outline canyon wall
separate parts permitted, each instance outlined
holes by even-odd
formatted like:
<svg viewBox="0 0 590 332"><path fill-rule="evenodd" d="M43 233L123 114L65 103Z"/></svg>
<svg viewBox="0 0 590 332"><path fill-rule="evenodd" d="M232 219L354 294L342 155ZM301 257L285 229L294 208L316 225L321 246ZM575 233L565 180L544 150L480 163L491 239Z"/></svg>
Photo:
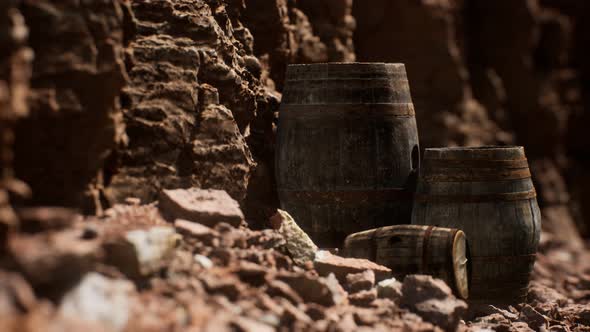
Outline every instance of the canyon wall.
<svg viewBox="0 0 590 332"><path fill-rule="evenodd" d="M12 208L9 192L16 196L21 196L25 197L29 195L29 188L23 183L14 178L14 154L13 150L15 137L14 128L18 121L27 116L29 111L27 103L31 72L31 64L33 53L27 45L28 31L22 15L13 2L6 1L0 4L0 252L3 252L7 232L17 226L17 218Z"/></svg>
<svg viewBox="0 0 590 332"><path fill-rule="evenodd" d="M587 46L582 46L587 39L582 8L584 1L570 1L569 5L576 9L568 8L560 1L512 0L488 1L482 0L438 1L381 1L375 6L369 6L359 1L354 4L353 16L357 19L357 28L354 39L357 59L361 61L378 61L401 62L406 63L416 110L422 147L454 145L514 144L525 146L544 216L544 226L565 238L577 239L576 225L587 235L588 212L585 207L584 181L588 178L588 165L583 160L588 150L579 128L583 125L588 113L583 103L588 94L584 89L585 61L581 60Z"/></svg>
<svg viewBox="0 0 590 332"><path fill-rule="evenodd" d="M241 203L253 225L269 216L277 205L273 172L275 126L287 64L333 61L368 61L405 62L416 109L422 147L455 145L518 144L526 147L548 229L553 228L568 237L575 236L574 224L587 236L590 217L590 142L584 132L590 121L589 11L585 1L527 0L406 0L365 2L346 0L102 0L93 2L12 0L0 4L1 26L0 111L2 170L6 177L23 179L33 191L28 199L26 187L17 181L3 181L0 206L7 206L7 189L13 202L32 205L64 205L100 214L103 209L132 195L150 203L162 188L196 187L224 189Z"/></svg>
<svg viewBox="0 0 590 332"><path fill-rule="evenodd" d="M27 97L29 116L17 124L16 131L14 168L18 177L32 186L33 194L30 204L63 205L80 207L93 213L98 200L98 189L102 185L100 173L109 154L124 137L124 128L119 98L122 89L127 83L128 76L125 69L123 44L125 37L123 26L124 12L120 3L113 1L96 1L81 3L74 1L16 1L29 30L28 44L34 53L30 90Z"/></svg>

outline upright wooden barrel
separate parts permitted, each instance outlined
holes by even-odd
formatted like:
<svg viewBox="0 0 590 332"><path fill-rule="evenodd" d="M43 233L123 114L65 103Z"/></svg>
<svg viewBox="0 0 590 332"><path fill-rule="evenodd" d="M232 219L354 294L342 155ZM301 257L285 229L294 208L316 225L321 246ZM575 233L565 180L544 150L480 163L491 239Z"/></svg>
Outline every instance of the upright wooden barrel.
<svg viewBox="0 0 590 332"><path fill-rule="evenodd" d="M541 218L523 147L480 147L478 148L446 148L426 149L417 190L412 219L413 224L430 225L459 228L467 235L471 256L472 266L470 299L475 302L498 304L507 304L521 301L525 298L530 275L534 262L541 229Z"/></svg>
<svg viewBox="0 0 590 332"><path fill-rule="evenodd" d="M469 296L468 275L469 254L465 235L461 230L429 226L407 225L395 225L361 232L349 235L346 239L343 250L343 256L368 259L380 264L389 267L396 278L401 279L410 274L427 274L444 280L454 291L457 295L465 299Z"/></svg>
<svg viewBox="0 0 590 332"><path fill-rule="evenodd" d="M409 223L411 218L412 195L416 181L419 156L417 128L404 64L366 63L329 63L322 64L290 65L287 70L285 88L279 114L276 162L277 185L282 208L289 212L318 245L326 247L340 247L347 234L385 225Z"/></svg>

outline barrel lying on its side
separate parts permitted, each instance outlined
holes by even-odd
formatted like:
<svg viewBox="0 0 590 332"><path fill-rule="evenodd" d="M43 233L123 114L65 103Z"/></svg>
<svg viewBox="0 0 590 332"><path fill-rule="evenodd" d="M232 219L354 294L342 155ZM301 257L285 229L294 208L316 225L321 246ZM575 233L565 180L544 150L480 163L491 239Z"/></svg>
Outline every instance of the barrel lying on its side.
<svg viewBox="0 0 590 332"><path fill-rule="evenodd" d="M523 147L480 147L478 148L448 148L426 149L418 186L412 220L413 224L453 227L463 230L468 237L472 263L472 270L470 300L490 304L501 304L520 303L525 297L539 239L541 218Z"/></svg>
<svg viewBox="0 0 590 332"><path fill-rule="evenodd" d="M405 225L396 225L365 231L350 235L346 238L343 251L343 255L351 257L368 259L390 268L395 277L401 279L410 274L427 274L444 280L455 292L459 296L466 299L469 293L468 281L469 267L468 250L465 235L461 230L429 226Z"/></svg>
<svg viewBox="0 0 590 332"><path fill-rule="evenodd" d="M291 214L316 243L323 247L340 247L346 235L355 232L385 225L410 223L413 191L417 173L419 154L417 128L404 64L364 63L331 63L327 64L290 65L287 70L285 88L279 114L277 154L276 153L277 183L282 208Z"/></svg>

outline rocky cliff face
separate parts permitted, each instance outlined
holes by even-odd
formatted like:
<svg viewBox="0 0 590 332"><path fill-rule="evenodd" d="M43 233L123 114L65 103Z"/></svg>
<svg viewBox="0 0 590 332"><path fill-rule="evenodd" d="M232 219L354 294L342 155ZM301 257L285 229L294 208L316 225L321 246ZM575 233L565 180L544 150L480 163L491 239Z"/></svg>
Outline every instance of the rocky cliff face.
<svg viewBox="0 0 590 332"><path fill-rule="evenodd" d="M244 24L251 32L254 38L254 54L263 60L264 66L277 88L282 91L286 67L288 63L322 62L329 61L327 47L314 32L305 14L295 5L295 1L281 0L262 1L258 0L246 0L243 15Z"/></svg>
<svg viewBox="0 0 590 332"><path fill-rule="evenodd" d="M123 6L115 1L72 2L50 1L19 1L19 8L29 29L29 44L35 55L27 103L30 113L29 117L19 122L16 129L15 162L16 175L31 185L34 193L32 203L84 207L93 213L98 200L98 188L102 187L101 170L107 156L124 135L119 99L122 87L126 85L127 75L124 65L123 43L125 38L123 26L124 15Z"/></svg>
<svg viewBox="0 0 590 332"><path fill-rule="evenodd" d="M411 87L412 97L416 108L419 133L422 147L457 145L477 145L511 141L511 137L500 130L479 102L473 98L472 89L468 82L469 76L459 48L459 42L456 27L458 21L454 14L459 10L455 3L447 1L388 1L382 0L369 7L361 1L355 2L353 13L358 25L355 35L355 44L358 61L380 61L405 63Z"/></svg>
<svg viewBox="0 0 590 332"><path fill-rule="evenodd" d="M582 1L565 1L545 0L540 2L554 11L558 11L570 24L571 34L567 36L568 46L566 52L567 57L562 76L566 78L559 86L563 99L569 107L565 145L569 162L565 168L564 175L568 184L577 220L585 220L586 222L578 222L579 227L585 236L590 236L590 175L590 161L588 157L590 152L590 141L587 137L586 129L590 120L590 78L590 63L588 59L590 55L590 3Z"/></svg>
<svg viewBox="0 0 590 332"><path fill-rule="evenodd" d="M223 188L241 202L245 202L246 193L251 192L247 204L256 210L261 206L271 208L277 205L273 187L273 120L281 96L275 90L275 83L281 87L286 63L352 59L354 55L351 44L352 29L349 4L344 3L344 11L333 18L333 25L346 20L350 25L336 33L324 32L329 48L315 35L305 14L292 3L278 1L272 4L254 2L188 1L102 1L90 4L16 1L26 21L41 22L32 26L30 43L36 54L28 102L32 115L18 124L15 152L19 176L32 186L35 196L30 203L79 207L90 213L101 213L102 208L132 196L151 202L162 188L181 187ZM255 45L251 31L258 37Z"/></svg>
<svg viewBox="0 0 590 332"><path fill-rule="evenodd" d="M309 18L313 30L319 37L322 42L326 45L328 62L353 62L357 59L354 50L353 35L356 27L356 23L355 19L352 15L352 0L331 0L323 1L301 0L297 3L301 9Z"/></svg>
<svg viewBox="0 0 590 332"><path fill-rule="evenodd" d="M576 131L585 113L583 103L583 69L575 59L579 57L579 27L584 24L582 18L564 9L559 9L549 2L529 1L467 1L463 9L466 25L466 59L471 73L472 83L476 96L494 95L489 78L493 74L501 84L502 92L496 92L497 96L504 94L503 112L494 117L500 126L514 135L517 143L526 147L538 190L540 201L548 228L555 227L574 228L573 219L584 231L584 217L579 209L581 196L573 197L567 193L579 185L567 176L579 161L571 146L579 146L580 138L568 139L568 133ZM570 238L573 232L564 231Z"/></svg>
<svg viewBox="0 0 590 332"><path fill-rule="evenodd" d="M3 133L15 127L14 153L8 153L12 135L3 134L3 170L6 174L14 163L16 175L30 185L34 194L29 204L68 205L93 213L133 195L148 203L163 188L192 186L223 189L241 202L250 218L266 219L277 205L273 173L275 122L287 63L333 61L385 61L406 63L416 107L422 146L501 144L525 144L539 190L541 202L556 219L576 220L582 231L588 218L588 145L585 136L590 92L585 83L590 76L586 57L588 53L587 4L582 1L523 0L511 1L382 1L369 5L348 0L299 1L271 0L95 1L91 3L13 0L3 4L2 63ZM17 122L13 120L29 112L28 118Z"/></svg>
<svg viewBox="0 0 590 332"><path fill-rule="evenodd" d="M3 250L6 233L17 225L17 219L10 204L9 191L24 196L29 195L29 190L25 185L14 178L14 129L16 122L28 115L27 97L29 90L31 71L32 52L26 45L28 34L28 29L20 12L13 2L7 1L0 4L0 251Z"/></svg>
<svg viewBox="0 0 590 332"><path fill-rule="evenodd" d="M384 1L373 7L355 1L353 14L358 24L355 39L357 58L362 61L386 61L406 63L417 113L418 127L422 146L501 144L516 144L525 146L530 161L548 229L566 229L564 237L576 237L574 218L580 227L584 228L583 189L578 185L586 172L579 161L584 139L573 135L584 121L583 92L584 62L578 60L585 47L577 46L587 33L579 30L585 24L581 14L571 7L581 10L581 2L569 1L569 8L561 2L528 0L484 1L475 0L453 1ZM572 169L576 169L576 182L563 175L570 173ZM576 192L575 197L569 196L568 191Z"/></svg>
<svg viewBox="0 0 590 332"><path fill-rule="evenodd" d="M162 188L195 187L225 188L235 199L244 200L250 174L255 164L244 137L253 118L266 106L268 97L260 81L260 63L251 54L252 41L238 22L234 22L221 3L200 1L131 1L128 27L134 32L127 45L126 62L130 80L121 97L129 145L118 151L106 195L110 202L120 201L129 195L151 202Z"/></svg>

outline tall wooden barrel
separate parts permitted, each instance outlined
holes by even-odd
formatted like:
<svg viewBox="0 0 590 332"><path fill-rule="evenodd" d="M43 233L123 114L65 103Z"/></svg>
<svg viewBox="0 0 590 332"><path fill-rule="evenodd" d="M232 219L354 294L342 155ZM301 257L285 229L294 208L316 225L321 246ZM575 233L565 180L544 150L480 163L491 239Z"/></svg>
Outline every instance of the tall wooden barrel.
<svg viewBox="0 0 590 332"><path fill-rule="evenodd" d="M412 219L413 224L430 225L459 228L467 235L471 255L472 265L470 300L477 302L499 304L507 304L521 301L525 298L540 236L541 218L523 147L479 147L477 148L446 148L426 149L418 185Z"/></svg>
<svg viewBox="0 0 590 332"><path fill-rule="evenodd" d="M279 196L282 208L289 212L318 245L326 247L340 247L347 234L385 225L409 223L411 219L412 196L416 182L419 154L417 128L404 64L366 63L329 63L322 64L290 65L287 70L285 88L279 114L276 171Z"/></svg>
<svg viewBox="0 0 590 332"><path fill-rule="evenodd" d="M389 267L395 277L401 279L410 274L427 274L444 280L454 291L459 296L466 299L469 293L468 278L469 251L467 247L465 234L461 230L429 226L406 225L395 225L361 232L349 235L346 239L343 250L343 256L368 259L380 264Z"/></svg>

